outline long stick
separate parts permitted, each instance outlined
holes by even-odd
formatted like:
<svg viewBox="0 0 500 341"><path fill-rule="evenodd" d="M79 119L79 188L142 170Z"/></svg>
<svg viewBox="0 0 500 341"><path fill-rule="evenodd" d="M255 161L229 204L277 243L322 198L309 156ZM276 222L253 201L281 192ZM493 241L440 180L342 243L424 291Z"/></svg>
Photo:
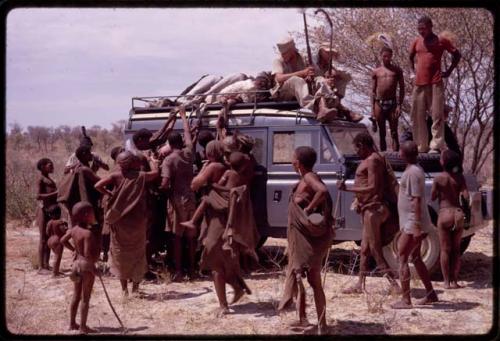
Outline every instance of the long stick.
<svg viewBox="0 0 500 341"><path fill-rule="evenodd" d="M122 328L122 329L125 333L127 330L125 326L123 324L117 313L114 308L111 301L101 276L102 275L98 274L98 277L102 285L105 295L110 306L114 314Z"/></svg>
<svg viewBox="0 0 500 341"><path fill-rule="evenodd" d="M309 66L312 66L313 64L312 54L309 41L308 29L307 24L305 10L302 13L303 17L306 46L307 50L308 62ZM313 95L313 87L312 80L310 79L306 79L308 87L309 93Z"/></svg>
<svg viewBox="0 0 500 341"><path fill-rule="evenodd" d="M330 28L330 41L329 64L329 73L331 76L332 72L332 59L333 39L333 25L332 21L330 17L326 11L322 9L317 9L314 13L315 15L319 13L320 12L324 14L329 24Z"/></svg>
<svg viewBox="0 0 500 341"><path fill-rule="evenodd" d="M326 281L326 277L327 269L329 261L329 257L331 249L331 244L330 246L327 253L325 264L323 268L323 279L322 286L324 287ZM336 218L337 220L337 215L340 202L340 195L341 191L337 189L337 193L335 207L333 216L335 220Z"/></svg>

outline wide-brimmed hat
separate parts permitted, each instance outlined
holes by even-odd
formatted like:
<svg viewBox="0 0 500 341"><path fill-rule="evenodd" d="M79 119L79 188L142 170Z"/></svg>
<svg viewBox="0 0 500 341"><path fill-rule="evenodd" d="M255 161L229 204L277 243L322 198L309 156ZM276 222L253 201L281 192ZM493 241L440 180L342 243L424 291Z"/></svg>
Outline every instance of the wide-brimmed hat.
<svg viewBox="0 0 500 341"><path fill-rule="evenodd" d="M319 49L327 52L331 52L334 58L338 58L339 56L339 51L332 46L332 48L330 48L330 42L328 42L324 41L326 42L321 42L320 45Z"/></svg>
<svg viewBox="0 0 500 341"><path fill-rule="evenodd" d="M284 38L279 42L277 44L278 49L281 54L285 53L292 50L296 50L295 42L294 42L293 38L288 36Z"/></svg>

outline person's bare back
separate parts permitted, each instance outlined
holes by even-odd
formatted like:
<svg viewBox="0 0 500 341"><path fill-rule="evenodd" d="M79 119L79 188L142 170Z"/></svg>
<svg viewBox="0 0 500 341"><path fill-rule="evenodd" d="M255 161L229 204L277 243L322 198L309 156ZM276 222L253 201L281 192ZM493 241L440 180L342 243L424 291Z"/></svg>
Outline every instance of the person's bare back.
<svg viewBox="0 0 500 341"><path fill-rule="evenodd" d="M455 207L460 207L459 196L460 198L460 193L466 189L465 180L464 176L460 174L453 176L446 172L441 172L434 180L433 191L439 200L440 208Z"/></svg>
<svg viewBox="0 0 500 341"><path fill-rule="evenodd" d="M362 161L359 165L356 170L354 183L356 187L371 188L371 190L364 193L356 193L356 196L360 204L365 204L377 201L381 201L383 197L383 186L382 182L373 180L382 179L384 174L384 165L380 156L376 153L373 153Z"/></svg>
<svg viewBox="0 0 500 341"><path fill-rule="evenodd" d="M93 263L97 262L99 257L99 245L100 245L94 232L86 228L76 225L70 230L71 235L71 239L73 239L77 256L83 257L86 260Z"/></svg>

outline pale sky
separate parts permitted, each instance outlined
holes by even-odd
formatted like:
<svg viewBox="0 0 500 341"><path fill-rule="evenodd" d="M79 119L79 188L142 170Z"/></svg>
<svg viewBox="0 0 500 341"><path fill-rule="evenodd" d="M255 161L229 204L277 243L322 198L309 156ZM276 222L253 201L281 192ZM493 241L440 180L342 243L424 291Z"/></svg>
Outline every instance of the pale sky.
<svg viewBox="0 0 500 341"><path fill-rule="evenodd" d="M6 130L14 121L25 128L30 125L56 126L61 125L99 125L108 129L112 122L127 118L133 96L150 96L175 95L204 74L224 75L235 72L243 72L251 75L271 69L272 60L276 57L275 44L291 31L303 30L302 17L298 9L290 8L251 8L125 9L51 9L24 8L11 11L7 17L6 74Z"/></svg>

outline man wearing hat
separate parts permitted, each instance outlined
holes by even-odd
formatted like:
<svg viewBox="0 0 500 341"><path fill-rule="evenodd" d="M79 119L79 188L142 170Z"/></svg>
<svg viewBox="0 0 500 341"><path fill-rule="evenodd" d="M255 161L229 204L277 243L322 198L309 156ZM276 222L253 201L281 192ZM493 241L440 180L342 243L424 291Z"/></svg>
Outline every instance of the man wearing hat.
<svg viewBox="0 0 500 341"><path fill-rule="evenodd" d="M319 116L330 116L335 115L336 109L327 107L323 98L319 96L313 96L309 91L307 80L312 81L315 76L315 69L311 66L307 66L295 46L293 38L287 37L276 45L280 53L280 57L274 60L272 68L272 73L275 77L276 85L271 91L272 97L279 100L291 100L296 99L302 107L313 110Z"/></svg>
<svg viewBox="0 0 500 341"><path fill-rule="evenodd" d="M313 110L319 118L333 119L343 114L348 120L357 121L362 119L361 115L353 113L340 105L340 100L344 95L347 82L350 80L350 75L344 72L342 73L338 72L331 77L327 74L329 67L329 57L328 53L335 53L338 57L338 52L330 48L323 44L318 53L318 63L313 66L306 66L302 57L296 49L294 41L291 37L288 37L277 44L281 57L274 61L272 72L274 74L277 85L271 92L274 97L283 100L297 99L301 106ZM312 80L315 82L315 89L314 96L310 93L307 82ZM336 79L341 89L336 91L332 88Z"/></svg>
<svg viewBox="0 0 500 341"><path fill-rule="evenodd" d="M352 79L351 75L333 62L334 61L342 63L343 61L338 50L330 46L330 42L322 42L319 48L315 66L316 73L324 76L315 77L317 92L328 94L326 102L329 107L333 107L337 109L337 116L346 119L350 121L357 122L361 120L363 116L348 109L341 104L341 100L345 97L346 89L347 85ZM330 73L330 59L332 61L331 76ZM331 54L332 59L329 58Z"/></svg>

